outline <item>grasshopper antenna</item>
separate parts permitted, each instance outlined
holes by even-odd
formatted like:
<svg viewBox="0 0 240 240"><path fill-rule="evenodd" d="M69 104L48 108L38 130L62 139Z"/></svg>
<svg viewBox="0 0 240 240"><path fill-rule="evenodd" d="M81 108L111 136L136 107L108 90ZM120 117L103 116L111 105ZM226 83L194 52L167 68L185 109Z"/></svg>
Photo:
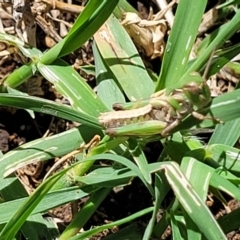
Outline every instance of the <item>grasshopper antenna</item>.
<svg viewBox="0 0 240 240"><path fill-rule="evenodd" d="M203 74L203 78L206 82L207 79L207 76L209 72L212 61L214 57L214 55L216 51L216 47L215 47L212 52L208 61L205 69Z"/></svg>

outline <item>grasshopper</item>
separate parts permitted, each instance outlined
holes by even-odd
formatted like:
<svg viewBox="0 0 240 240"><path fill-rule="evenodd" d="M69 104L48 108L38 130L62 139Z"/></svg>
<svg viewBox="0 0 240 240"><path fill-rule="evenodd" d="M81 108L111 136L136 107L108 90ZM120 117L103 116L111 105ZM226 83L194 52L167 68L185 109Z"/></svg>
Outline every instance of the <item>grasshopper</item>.
<svg viewBox="0 0 240 240"><path fill-rule="evenodd" d="M202 120L206 117L198 112L200 110L210 105L211 101L211 94L208 85L204 82L191 82L185 85L180 89L174 89L168 96L165 89L152 94L150 98L139 102L123 104L116 103L113 106L114 111L103 113L99 116L99 123L106 128L106 133L110 136L136 136L141 137L145 136L160 135L165 138L170 135L172 130L188 115L191 114L196 118Z"/></svg>

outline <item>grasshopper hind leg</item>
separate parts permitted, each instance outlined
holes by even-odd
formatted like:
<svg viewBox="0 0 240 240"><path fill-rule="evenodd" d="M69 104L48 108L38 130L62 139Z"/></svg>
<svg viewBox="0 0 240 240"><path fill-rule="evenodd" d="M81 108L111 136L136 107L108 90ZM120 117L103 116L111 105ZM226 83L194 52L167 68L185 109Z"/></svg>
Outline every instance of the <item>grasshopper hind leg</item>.
<svg viewBox="0 0 240 240"><path fill-rule="evenodd" d="M206 116L202 114L195 111L194 111L191 113L194 118L201 120L201 121L209 119L207 120L213 120L213 121L218 123L222 123L224 122L219 119L212 116Z"/></svg>
<svg viewBox="0 0 240 240"><path fill-rule="evenodd" d="M161 133L162 136L164 137L168 137L171 133L171 132L175 127L179 125L180 121L181 120L177 119L176 120L169 124Z"/></svg>

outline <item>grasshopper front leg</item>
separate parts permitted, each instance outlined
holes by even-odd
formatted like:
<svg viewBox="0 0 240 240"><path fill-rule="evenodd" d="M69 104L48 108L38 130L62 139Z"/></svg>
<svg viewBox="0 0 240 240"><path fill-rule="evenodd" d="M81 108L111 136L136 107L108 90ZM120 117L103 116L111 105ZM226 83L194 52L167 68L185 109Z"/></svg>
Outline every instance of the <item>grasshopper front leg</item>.
<svg viewBox="0 0 240 240"><path fill-rule="evenodd" d="M177 119L176 120L164 128L162 132L161 133L162 136L164 137L168 137L173 129L179 125L180 121L181 120Z"/></svg>

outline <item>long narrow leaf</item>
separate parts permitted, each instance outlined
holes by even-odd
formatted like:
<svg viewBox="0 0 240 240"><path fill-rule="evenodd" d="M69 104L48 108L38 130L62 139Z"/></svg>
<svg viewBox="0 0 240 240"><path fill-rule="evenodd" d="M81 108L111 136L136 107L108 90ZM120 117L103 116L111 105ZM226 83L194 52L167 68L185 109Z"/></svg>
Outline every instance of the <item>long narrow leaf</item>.
<svg viewBox="0 0 240 240"><path fill-rule="evenodd" d="M179 2L173 26L167 44L165 53L163 59L163 64L161 69L161 73L157 83L156 90L157 91L172 85L177 82L183 75L187 65L189 57L189 55L196 37L199 25L201 21L207 2L206 0L199 1L185 0L178 1Z"/></svg>
<svg viewBox="0 0 240 240"><path fill-rule="evenodd" d="M41 59L42 63L46 64L50 64L57 58L61 57L70 53L75 50L87 41L108 18L117 4L119 0L101 0L103 1L96 0L92 0L88 2L88 3L83 12L82 12L69 33L65 39L64 39L43 55Z"/></svg>
<svg viewBox="0 0 240 240"><path fill-rule="evenodd" d="M150 208L147 208L129 216L120 220L116 221L112 223L106 224L102 226L97 227L83 233L74 237L70 238L70 240L79 240L86 239L91 236L98 233L99 232L109 228L123 224L131 221L137 218L149 213L153 211L153 207L148 207Z"/></svg>
<svg viewBox="0 0 240 240"><path fill-rule="evenodd" d="M59 59L54 61L52 65L44 65L40 63L37 65L40 72L45 78L53 84L57 91L68 99L72 107L80 112L83 112L92 116L97 117L101 111L102 112L106 110L105 106L85 81L74 69L65 62Z"/></svg>
<svg viewBox="0 0 240 240"><path fill-rule="evenodd" d="M33 162L47 160L56 157L62 156L78 148L84 142L89 142L96 133L96 131L94 131L85 126L79 126L78 128L74 128L59 134L52 136L40 139L38 139L22 145L7 153L0 159L0 179L7 176L14 171L20 167Z"/></svg>
<svg viewBox="0 0 240 240"><path fill-rule="evenodd" d="M67 203L73 201L74 201L87 196L98 189L94 186L85 186L80 189L79 187L75 186L74 187L70 187L61 189L56 191L52 191L47 194L32 212L32 215L40 213L43 213L51 209ZM24 197L26 198L22 198L11 201L5 202L0 204L0 210L1 214L0 223L1 224L8 222L12 217L16 210L21 206L27 201L28 197Z"/></svg>
<svg viewBox="0 0 240 240"><path fill-rule="evenodd" d="M97 93L99 97L107 107L110 110L112 110L112 105L115 103L119 102L123 103L125 102L125 98L123 94L116 83L117 82L114 75L111 71L107 66L98 49L96 45L95 40L92 47L94 55L95 63L95 71L97 83Z"/></svg>
<svg viewBox="0 0 240 240"><path fill-rule="evenodd" d="M239 89L232 92L221 95L214 99L210 107L208 118L203 121L200 120L192 116L187 117L181 124L174 129L174 131L176 131L184 129L189 129L194 126L198 125L202 127L203 128L211 127L217 124L221 124L221 123L213 119L218 119L224 123L225 122L240 118L240 99L239 97L240 91ZM206 113L206 109L200 112Z"/></svg>
<svg viewBox="0 0 240 240"><path fill-rule="evenodd" d="M208 144L225 144L229 146L234 146L235 142L236 143L240 136L240 118L227 122L223 125L221 124L217 126L215 130L210 139Z"/></svg>
<svg viewBox="0 0 240 240"><path fill-rule="evenodd" d="M17 232L21 227L26 220L27 218L40 202L47 193L57 181L61 178L63 174L67 172L69 170L68 168L63 171L54 175L41 184L35 191L17 211L11 219L5 226L3 230L0 233L0 238L3 240L13 239Z"/></svg>
<svg viewBox="0 0 240 240"><path fill-rule="evenodd" d="M18 96L11 94L6 94L2 93L1 95L0 93L0 105L26 109L47 114L65 119L72 121L76 121L86 125L93 128L102 129L97 119L93 117L82 112L77 111L72 108L69 106L57 103L47 100L36 97L24 96Z"/></svg>
<svg viewBox="0 0 240 240"><path fill-rule="evenodd" d="M209 210L205 204L198 195L190 183L189 183L177 164L172 162L162 167L165 172L166 177L176 196L178 200L181 204L189 216L198 227L207 239L226 239L224 234ZM207 223L201 219L208 219L208 225Z"/></svg>
<svg viewBox="0 0 240 240"><path fill-rule="evenodd" d="M133 44L131 39L119 22L112 16L98 31L94 36L98 48L106 62L108 66L111 70L115 76L119 84L123 89L127 96L131 101L135 101L142 98L147 98L153 93L154 89L154 85L145 68L143 63L138 54L137 50Z"/></svg>
<svg viewBox="0 0 240 240"><path fill-rule="evenodd" d="M235 15L230 21L220 28L216 37L205 50L203 54L201 54L198 58L191 66L187 71L185 74L187 75L192 72L197 71L199 71L201 68L207 61L209 57L213 51L216 47L221 47L225 42L227 40L235 33L240 29L240 10L238 10Z"/></svg>

